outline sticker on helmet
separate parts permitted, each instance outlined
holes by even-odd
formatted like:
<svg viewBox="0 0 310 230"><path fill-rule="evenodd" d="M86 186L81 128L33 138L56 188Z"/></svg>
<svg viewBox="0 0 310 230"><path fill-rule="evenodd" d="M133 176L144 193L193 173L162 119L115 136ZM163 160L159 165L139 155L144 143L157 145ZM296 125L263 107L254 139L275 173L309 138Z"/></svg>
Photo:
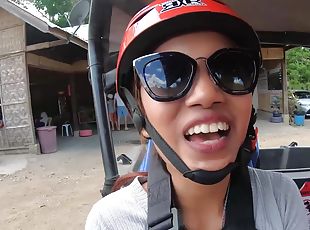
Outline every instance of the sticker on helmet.
<svg viewBox="0 0 310 230"><path fill-rule="evenodd" d="M161 4L162 8L161 12L163 12L177 8L179 8L185 6L201 6L206 4L204 3L202 3L201 0L172 0L165 2Z"/></svg>

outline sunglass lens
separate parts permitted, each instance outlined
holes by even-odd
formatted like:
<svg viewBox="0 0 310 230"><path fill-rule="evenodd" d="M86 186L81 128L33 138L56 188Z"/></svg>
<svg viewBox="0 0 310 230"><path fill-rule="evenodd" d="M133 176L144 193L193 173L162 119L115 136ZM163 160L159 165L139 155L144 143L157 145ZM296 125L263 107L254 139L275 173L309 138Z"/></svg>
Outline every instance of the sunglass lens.
<svg viewBox="0 0 310 230"><path fill-rule="evenodd" d="M187 88L188 83L189 84L193 71L193 65L187 57L180 54L168 54L166 53L160 57L147 63L145 66L143 74L147 85L150 91L159 99L169 99L173 100L181 96Z"/></svg>
<svg viewBox="0 0 310 230"><path fill-rule="evenodd" d="M246 92L252 89L256 72L255 62L253 60L250 55L242 52L236 52L230 51L232 52L226 52L221 54L214 58L207 59L208 66L212 76L216 80L220 87L222 87L228 91L232 94L240 92Z"/></svg>

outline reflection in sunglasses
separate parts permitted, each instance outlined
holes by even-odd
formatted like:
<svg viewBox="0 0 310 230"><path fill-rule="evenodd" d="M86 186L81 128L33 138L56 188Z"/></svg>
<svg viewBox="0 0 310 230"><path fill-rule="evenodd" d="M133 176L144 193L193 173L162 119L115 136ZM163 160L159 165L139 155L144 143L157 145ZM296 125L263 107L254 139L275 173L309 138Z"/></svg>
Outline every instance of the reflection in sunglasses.
<svg viewBox="0 0 310 230"><path fill-rule="evenodd" d="M172 88L176 88L177 87L177 83L180 83L181 82L181 78L179 78L175 81L177 82L175 82L168 87Z"/></svg>
<svg viewBox="0 0 310 230"><path fill-rule="evenodd" d="M234 84L235 84L239 85L244 86L244 83L242 79L238 77L234 77Z"/></svg>
<svg viewBox="0 0 310 230"><path fill-rule="evenodd" d="M217 72L213 74L217 77L217 79L221 80L222 76L220 73Z"/></svg>
<svg viewBox="0 0 310 230"><path fill-rule="evenodd" d="M179 77L176 81L172 82L171 82L170 86L169 83L168 85L166 79L162 79L159 77L163 75L159 74L160 75L153 74L149 74L145 73L147 83L149 87L154 88L154 87L159 88L176 88L178 83L181 83L182 79L180 78ZM158 72L161 72L159 69L158 70Z"/></svg>
<svg viewBox="0 0 310 230"><path fill-rule="evenodd" d="M145 74L147 83L149 87L154 88L154 87L159 88L166 88L167 83L166 80L163 80L159 78L159 77L155 75L157 74Z"/></svg>

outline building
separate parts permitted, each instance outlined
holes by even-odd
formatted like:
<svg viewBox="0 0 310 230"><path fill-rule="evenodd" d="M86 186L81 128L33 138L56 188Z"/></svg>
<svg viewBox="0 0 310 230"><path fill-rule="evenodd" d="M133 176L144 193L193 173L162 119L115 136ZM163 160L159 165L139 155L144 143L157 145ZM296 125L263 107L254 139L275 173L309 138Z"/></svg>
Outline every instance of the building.
<svg viewBox="0 0 310 230"><path fill-rule="evenodd" d="M35 153L39 152L39 147L36 140L35 127L35 123L40 117L40 112L45 112L55 118L54 123L61 123L63 119L67 119L71 121L76 131L79 125L78 116L78 110L79 90L87 81L87 43L44 19L30 13L26 10L8 0L1 0L0 6L0 109L2 125L0 125L0 154L17 153ZM62 92L71 98L67 106L70 111L68 118L59 117L57 122L57 114L60 110L57 96ZM92 104L91 88L86 86L82 91L84 95L80 95L80 99L89 100L90 109L93 108Z"/></svg>

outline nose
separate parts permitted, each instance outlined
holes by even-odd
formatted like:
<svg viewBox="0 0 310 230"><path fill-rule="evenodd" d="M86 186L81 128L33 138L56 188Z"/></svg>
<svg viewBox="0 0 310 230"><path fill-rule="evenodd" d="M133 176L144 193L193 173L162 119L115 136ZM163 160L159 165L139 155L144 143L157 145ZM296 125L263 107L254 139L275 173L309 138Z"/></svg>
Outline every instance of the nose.
<svg viewBox="0 0 310 230"><path fill-rule="evenodd" d="M186 97L185 104L188 106L201 106L204 108L209 108L213 105L219 103L223 103L225 100L224 91L221 90L214 82L211 78L210 74L207 69L205 65L204 61L200 60L198 64L196 73L194 77L192 86Z"/></svg>

